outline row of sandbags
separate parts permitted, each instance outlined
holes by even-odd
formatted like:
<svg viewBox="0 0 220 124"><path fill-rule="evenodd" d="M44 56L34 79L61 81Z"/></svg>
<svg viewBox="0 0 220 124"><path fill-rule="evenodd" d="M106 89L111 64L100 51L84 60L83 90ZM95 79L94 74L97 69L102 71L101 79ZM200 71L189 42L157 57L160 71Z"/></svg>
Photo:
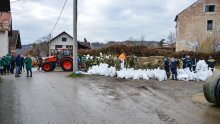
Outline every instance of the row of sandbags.
<svg viewBox="0 0 220 124"><path fill-rule="evenodd" d="M208 67L208 66L204 60L200 60L200 62L199 60L196 67L196 71L195 72L191 72L189 68L184 69L180 69L178 70L178 74L177 78L178 80L189 81L204 81L210 77L210 75L211 77L213 73Z"/></svg>
<svg viewBox="0 0 220 124"><path fill-rule="evenodd" d="M160 81L167 80L167 76L165 71L163 70L158 69L150 70L139 70L129 69L123 68L122 70L118 71L116 71L115 67L108 67L108 64L101 64L98 66L99 65L93 66L93 67L89 69L88 74L92 74L106 76L110 76L112 77L117 76L118 78L133 79L143 79L147 80L152 79L158 79Z"/></svg>
<svg viewBox="0 0 220 124"><path fill-rule="evenodd" d="M144 70L138 69L140 70L135 70L132 68L127 69L125 68L119 71L116 71L115 67L108 67L108 64L101 64L99 65L93 66L93 67L89 69L88 74L93 74L98 75L115 77L116 75L118 78L133 79L138 79L136 80L142 79L147 80L152 79L156 79L160 81L168 80L165 70L157 69L150 69ZM187 81L204 81L209 77L212 75L212 71L208 69L208 66L204 60L200 60L197 64L196 68L196 72L191 72L189 68L183 69L178 69L178 74L177 78L178 80Z"/></svg>

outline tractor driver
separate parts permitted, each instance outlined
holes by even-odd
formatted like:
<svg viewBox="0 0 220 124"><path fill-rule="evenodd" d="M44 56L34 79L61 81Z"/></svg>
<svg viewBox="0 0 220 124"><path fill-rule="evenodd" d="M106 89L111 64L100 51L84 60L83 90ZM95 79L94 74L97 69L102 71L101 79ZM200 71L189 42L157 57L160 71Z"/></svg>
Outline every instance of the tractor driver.
<svg viewBox="0 0 220 124"><path fill-rule="evenodd" d="M66 56L70 56L70 51L68 50L64 50L64 55Z"/></svg>
<svg viewBox="0 0 220 124"><path fill-rule="evenodd" d="M61 52L58 52L58 59L60 60L63 56L63 51L59 51Z"/></svg>

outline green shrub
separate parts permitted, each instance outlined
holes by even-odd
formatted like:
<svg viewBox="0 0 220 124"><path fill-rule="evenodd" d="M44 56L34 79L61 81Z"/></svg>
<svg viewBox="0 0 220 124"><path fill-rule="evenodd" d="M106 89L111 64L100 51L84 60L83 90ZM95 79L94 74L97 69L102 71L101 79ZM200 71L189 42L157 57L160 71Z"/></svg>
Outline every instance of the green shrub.
<svg viewBox="0 0 220 124"><path fill-rule="evenodd" d="M197 60L203 59L207 60L208 59L210 55L216 60L217 64L220 64L220 51L215 53L205 53L199 52L185 51L175 52L171 50L161 49L152 48L148 48L143 46L131 46L123 44L116 44L118 45L113 45L98 49L85 50L81 50L79 51L79 55L85 55L89 54L93 56L98 56L100 52L101 53L108 55L119 55L124 52L127 56L134 55L138 57L143 57L156 56L160 56L173 57L180 58L184 55L194 56L198 59Z"/></svg>

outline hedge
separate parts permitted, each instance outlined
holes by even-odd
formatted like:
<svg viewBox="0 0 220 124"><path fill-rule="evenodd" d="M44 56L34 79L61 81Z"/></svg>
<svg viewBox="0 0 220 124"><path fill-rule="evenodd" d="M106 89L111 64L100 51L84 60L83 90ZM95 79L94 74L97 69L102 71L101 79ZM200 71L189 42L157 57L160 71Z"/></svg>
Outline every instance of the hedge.
<svg viewBox="0 0 220 124"><path fill-rule="evenodd" d="M142 57L157 56L175 57L180 58L184 55L193 56L194 56L198 59L208 59L210 55L215 59L218 64L220 64L220 50L219 52L211 53L193 52L187 51L175 52L171 50L151 48L146 47L142 46L130 46L122 44L116 44L118 45L113 45L98 49L84 50L79 50L79 55L86 55L88 54L93 56L97 56L101 53L105 54L106 55L115 55L115 56L119 55L124 52L127 56L134 55L138 57Z"/></svg>

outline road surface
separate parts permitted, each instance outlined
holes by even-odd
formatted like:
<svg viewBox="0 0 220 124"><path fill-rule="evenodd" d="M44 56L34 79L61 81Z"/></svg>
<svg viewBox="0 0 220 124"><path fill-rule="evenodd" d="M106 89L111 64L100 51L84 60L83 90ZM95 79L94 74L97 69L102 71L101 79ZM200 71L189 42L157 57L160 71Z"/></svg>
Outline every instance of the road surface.
<svg viewBox="0 0 220 124"><path fill-rule="evenodd" d="M32 78L26 78L24 73L21 78L16 78L12 75L3 76L3 81L0 85L0 124L220 124L220 110L219 108L208 103L203 99L202 94L197 94L202 92L202 82L180 82L172 81L160 82L153 80L148 81L128 80L107 77L93 76L88 76L81 78L73 79L66 76L70 73L60 72L45 73L40 71L35 71Z"/></svg>

